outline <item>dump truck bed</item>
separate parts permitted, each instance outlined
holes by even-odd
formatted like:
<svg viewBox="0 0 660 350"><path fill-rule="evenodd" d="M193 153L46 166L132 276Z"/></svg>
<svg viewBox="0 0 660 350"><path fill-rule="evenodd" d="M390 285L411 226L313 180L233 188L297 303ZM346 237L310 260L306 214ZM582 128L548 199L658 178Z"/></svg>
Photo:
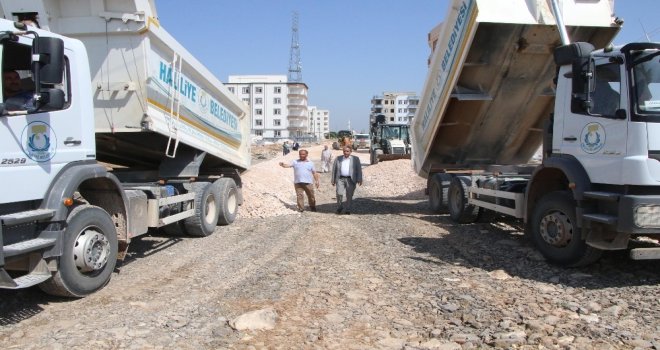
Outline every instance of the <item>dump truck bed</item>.
<svg viewBox="0 0 660 350"><path fill-rule="evenodd" d="M133 168L156 169L165 157L180 152L198 153L202 151L207 153L203 168L233 168L246 169L250 164L249 141L249 113L244 103L240 101L201 63L160 25L153 0L117 0L101 2L97 1L61 0L57 1L5 1L2 5L2 16L12 19L11 13L34 12L39 14L41 27L56 33L81 40L88 51L94 97L97 159L112 164ZM201 40L209 40L209 44L218 45L218 41L199 33Z"/></svg>
<svg viewBox="0 0 660 350"><path fill-rule="evenodd" d="M433 52L419 107L412 123L413 145L413 162L416 172L426 178L431 167L440 166L469 167L497 164L506 165L526 163L542 144L544 121L549 118L554 106L554 87L553 80L556 70L553 60L553 50L562 43L548 2L543 0L454 0L450 5L445 21L432 31L429 38ZM620 28L613 19L613 1L602 0L598 1L565 0L559 3L571 41L587 41L600 48L610 43Z"/></svg>

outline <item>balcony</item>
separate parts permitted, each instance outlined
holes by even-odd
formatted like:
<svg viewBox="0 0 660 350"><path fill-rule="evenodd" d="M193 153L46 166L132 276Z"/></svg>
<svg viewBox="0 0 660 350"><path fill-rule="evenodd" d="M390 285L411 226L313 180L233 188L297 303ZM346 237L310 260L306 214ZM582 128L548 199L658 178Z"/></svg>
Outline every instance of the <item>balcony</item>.
<svg viewBox="0 0 660 350"><path fill-rule="evenodd" d="M303 130L303 129L306 130L307 128L307 123L305 120L301 121L295 121L289 120L289 122L287 128L287 129L292 131Z"/></svg>
<svg viewBox="0 0 660 350"><path fill-rule="evenodd" d="M308 114L305 109L299 108L295 108L297 109L289 109L287 115L290 116L302 118L308 119Z"/></svg>

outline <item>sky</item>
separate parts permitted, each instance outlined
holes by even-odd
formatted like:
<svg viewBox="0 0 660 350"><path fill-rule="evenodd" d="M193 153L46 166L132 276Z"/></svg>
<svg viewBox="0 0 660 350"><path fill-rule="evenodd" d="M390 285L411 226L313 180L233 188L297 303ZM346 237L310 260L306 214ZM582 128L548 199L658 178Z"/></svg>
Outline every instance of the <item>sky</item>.
<svg viewBox="0 0 660 350"><path fill-rule="evenodd" d="M427 42L427 33L443 19L449 5L449 0L224 0L194 0L190 1L156 0L156 8L161 25L214 74L221 82L227 82L228 75L288 75L292 35L292 12L298 12L298 33L302 66L302 79L308 86L308 105L330 111L330 131L350 128L359 131L367 131L372 97L390 91L414 92L420 96L427 73L427 59L430 52ZM615 15L626 20L614 43L621 44L632 41L646 41L646 34L654 41L660 41L660 0L615 0Z"/></svg>

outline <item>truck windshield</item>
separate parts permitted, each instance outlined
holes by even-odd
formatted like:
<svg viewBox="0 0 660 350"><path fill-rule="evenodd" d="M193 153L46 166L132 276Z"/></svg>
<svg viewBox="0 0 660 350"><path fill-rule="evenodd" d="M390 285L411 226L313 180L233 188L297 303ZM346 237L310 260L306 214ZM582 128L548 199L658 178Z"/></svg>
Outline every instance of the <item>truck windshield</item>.
<svg viewBox="0 0 660 350"><path fill-rule="evenodd" d="M634 62L632 71L634 79L634 97L636 113L642 115L660 115L660 50L646 50L638 52L634 57Z"/></svg>

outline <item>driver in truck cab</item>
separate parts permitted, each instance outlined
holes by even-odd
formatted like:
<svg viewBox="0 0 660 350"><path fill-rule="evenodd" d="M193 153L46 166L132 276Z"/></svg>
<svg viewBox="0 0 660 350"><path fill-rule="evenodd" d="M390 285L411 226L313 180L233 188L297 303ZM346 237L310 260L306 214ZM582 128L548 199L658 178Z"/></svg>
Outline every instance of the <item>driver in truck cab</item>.
<svg viewBox="0 0 660 350"><path fill-rule="evenodd" d="M32 106L34 97L32 92L23 89L21 79L18 73L13 70L5 70L3 73L3 97L5 106L5 110L15 111L16 110L24 110L31 106Z"/></svg>

